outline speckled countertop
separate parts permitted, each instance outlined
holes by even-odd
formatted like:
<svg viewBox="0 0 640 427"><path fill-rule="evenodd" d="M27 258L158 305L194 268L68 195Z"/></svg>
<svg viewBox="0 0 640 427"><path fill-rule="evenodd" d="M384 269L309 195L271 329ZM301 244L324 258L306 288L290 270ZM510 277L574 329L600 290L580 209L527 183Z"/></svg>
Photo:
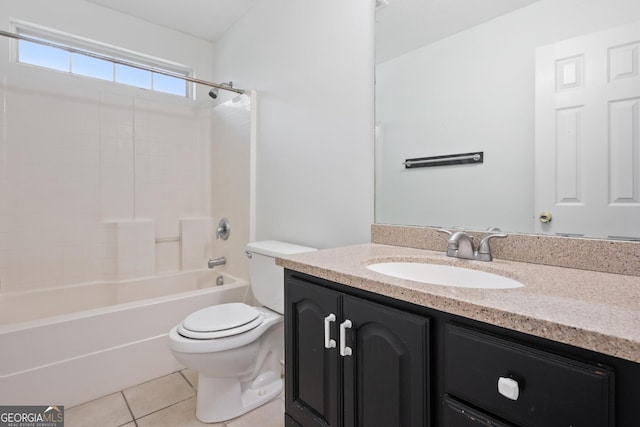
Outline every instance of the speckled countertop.
<svg viewBox="0 0 640 427"><path fill-rule="evenodd" d="M587 349L640 363L640 277L497 259L490 263L449 258L439 251L370 243L287 256L276 259L279 266L419 305L510 329ZM473 289L432 285L390 277L367 269L367 265L383 261L417 261L471 268L510 277L523 283L524 287L503 290L487 289Z"/></svg>

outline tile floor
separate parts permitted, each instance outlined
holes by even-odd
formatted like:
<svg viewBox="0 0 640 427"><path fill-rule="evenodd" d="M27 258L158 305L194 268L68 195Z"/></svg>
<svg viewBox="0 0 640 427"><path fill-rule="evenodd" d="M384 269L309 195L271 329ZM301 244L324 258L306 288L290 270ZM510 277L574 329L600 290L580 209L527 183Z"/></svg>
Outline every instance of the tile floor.
<svg viewBox="0 0 640 427"><path fill-rule="evenodd" d="M97 425L104 427L182 427L199 426L222 427L284 427L284 399L283 395L260 407L242 416L224 423L205 424L199 421L195 416L197 374L188 368L107 396L65 410L65 427L93 427Z"/></svg>

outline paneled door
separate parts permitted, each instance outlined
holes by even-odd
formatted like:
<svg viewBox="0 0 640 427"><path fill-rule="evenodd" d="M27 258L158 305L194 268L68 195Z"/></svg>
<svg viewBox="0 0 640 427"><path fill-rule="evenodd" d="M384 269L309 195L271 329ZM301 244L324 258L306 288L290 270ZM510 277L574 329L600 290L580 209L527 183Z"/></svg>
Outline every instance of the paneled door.
<svg viewBox="0 0 640 427"><path fill-rule="evenodd" d="M338 427L342 426L341 413L342 385L340 377L338 349L335 340L329 340L328 337L336 337L337 332L336 325L341 309L340 305L341 293L294 279L286 281L285 314L285 378L286 386L285 406L287 414L303 426L326 427Z"/></svg>
<svg viewBox="0 0 640 427"><path fill-rule="evenodd" d="M591 237L640 239L640 21L630 24L541 47L536 50L535 163L535 232L547 234L586 235Z"/></svg>

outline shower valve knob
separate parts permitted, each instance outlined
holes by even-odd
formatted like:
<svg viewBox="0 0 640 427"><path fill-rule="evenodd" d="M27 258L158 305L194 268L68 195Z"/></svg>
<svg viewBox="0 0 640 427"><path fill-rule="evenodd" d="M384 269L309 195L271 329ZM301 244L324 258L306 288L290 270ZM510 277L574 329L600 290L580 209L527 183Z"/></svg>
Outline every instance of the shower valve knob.
<svg viewBox="0 0 640 427"><path fill-rule="evenodd" d="M223 238L221 239L226 240L229 238L230 230L230 224L227 218L222 218L219 223L216 232L216 239Z"/></svg>

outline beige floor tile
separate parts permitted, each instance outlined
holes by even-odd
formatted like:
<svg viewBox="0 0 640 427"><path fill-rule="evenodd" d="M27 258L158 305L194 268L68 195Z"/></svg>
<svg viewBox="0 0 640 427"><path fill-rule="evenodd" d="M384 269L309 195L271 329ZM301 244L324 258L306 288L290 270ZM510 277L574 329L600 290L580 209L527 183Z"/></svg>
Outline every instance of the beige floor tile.
<svg viewBox="0 0 640 427"><path fill-rule="evenodd" d="M266 404L246 414L231 421L227 422L227 427L254 427L258 426L263 427L284 427L284 400L279 397Z"/></svg>
<svg viewBox="0 0 640 427"><path fill-rule="evenodd" d="M195 416L196 396L176 404L164 409L153 413L137 420L138 427L173 427L177 426L184 427L202 426L217 427L225 427L224 423L213 423L209 424L200 422Z"/></svg>
<svg viewBox="0 0 640 427"><path fill-rule="evenodd" d="M136 420L139 418L187 399L195 395L195 391L179 372L174 373L122 391Z"/></svg>
<svg viewBox="0 0 640 427"><path fill-rule="evenodd" d="M133 420L124 398L120 392L118 392L65 410L65 426L70 427L82 427L84 426L93 427L98 425L106 427L114 427L121 426Z"/></svg>
<svg viewBox="0 0 640 427"><path fill-rule="evenodd" d="M185 369L181 371L181 372L191 384L195 389L197 389L198 377L198 372L190 369Z"/></svg>

